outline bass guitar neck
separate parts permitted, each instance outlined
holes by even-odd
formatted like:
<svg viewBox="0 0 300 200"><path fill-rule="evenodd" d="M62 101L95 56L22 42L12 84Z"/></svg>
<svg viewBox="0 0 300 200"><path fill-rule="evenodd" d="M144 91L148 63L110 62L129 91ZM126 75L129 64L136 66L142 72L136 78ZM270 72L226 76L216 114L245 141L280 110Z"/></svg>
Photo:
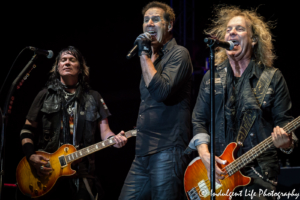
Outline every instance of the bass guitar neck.
<svg viewBox="0 0 300 200"><path fill-rule="evenodd" d="M232 143L228 144L223 153L219 157L223 160L227 160L227 163L225 165L217 164L219 168L225 170L227 174L223 180L220 180L220 184L216 183L215 188L216 200L229 200L234 193L232 192L238 187L249 185L251 178L243 175L240 171L241 169L260 155L268 149L273 145L272 137L270 136L247 152L235 160L235 156L238 149L237 143ZM211 183L207 175L207 171L200 157L197 157L190 163L186 170L184 178L184 187L188 199L193 200L209 200L211 195ZM300 116L282 128L288 133L290 133L297 129L300 125Z"/></svg>

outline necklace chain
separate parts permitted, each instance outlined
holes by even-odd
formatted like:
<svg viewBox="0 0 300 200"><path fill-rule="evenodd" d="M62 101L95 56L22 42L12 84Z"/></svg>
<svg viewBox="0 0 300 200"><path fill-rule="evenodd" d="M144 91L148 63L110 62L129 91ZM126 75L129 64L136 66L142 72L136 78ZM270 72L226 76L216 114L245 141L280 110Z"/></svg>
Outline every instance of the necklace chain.
<svg viewBox="0 0 300 200"><path fill-rule="evenodd" d="M71 96L75 95L75 91L74 93L69 93L64 90L63 91L65 95L64 98L66 99L70 96Z"/></svg>
<svg viewBox="0 0 300 200"><path fill-rule="evenodd" d="M71 103L67 109L68 114L72 116L73 114L73 110L72 106L73 108L73 103ZM69 93L64 90L63 91L65 95L64 97L66 100L70 97L68 96L72 96L75 95L75 91L74 93Z"/></svg>

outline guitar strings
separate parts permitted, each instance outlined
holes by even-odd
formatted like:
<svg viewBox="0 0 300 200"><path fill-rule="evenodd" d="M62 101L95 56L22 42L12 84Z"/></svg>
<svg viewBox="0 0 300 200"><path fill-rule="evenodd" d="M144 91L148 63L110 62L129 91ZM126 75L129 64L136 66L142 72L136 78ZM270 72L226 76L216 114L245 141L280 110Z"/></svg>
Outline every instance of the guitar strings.
<svg viewBox="0 0 300 200"><path fill-rule="evenodd" d="M67 158L67 163L73 162L92 153L93 153L107 147L115 144L116 142L113 140L112 141L114 142L109 145L110 144L105 144L108 139L101 142L100 142L88 147L86 147L80 150L67 155L65 157L70 156L69 161ZM133 136L132 132L130 131L128 131L124 133L127 139ZM84 155L76 156L76 153L78 153L80 152ZM96 145L99 145L98 150L96 147L95 149ZM104 143L105 145L103 148L102 143ZM112 138L113 139L116 136L113 136ZM76 158L71 158L71 156L74 157Z"/></svg>
<svg viewBox="0 0 300 200"><path fill-rule="evenodd" d="M225 169L228 168L227 171L235 173L237 169L237 168L241 168L250 162L251 161L247 161L245 162L240 160L245 160L250 158L251 160L255 159L257 157L267 148L269 148L272 143L272 137L270 136L262 142L252 149L245 154L241 156L231 163L225 167ZM299 123L300 116L297 117L297 118L288 124L283 128L286 132L290 132L298 128L300 124ZM252 159L253 155L254 154L255 154L253 159ZM258 152L258 153L255 152L259 151Z"/></svg>
<svg viewBox="0 0 300 200"><path fill-rule="evenodd" d="M225 168L226 174L224 180L231 176L227 173L232 173L232 175L238 171L240 171L238 169L242 168L252 160L259 156L261 154L267 149L270 148L271 144L273 143L272 138L272 135L267 138L245 154L244 154L223 168L221 169L224 170ZM300 116L297 117L297 118L288 124L284 127L282 128L288 133L296 129L300 126L299 119L300 121ZM210 187L211 183L209 179L205 179L207 180L204 180L206 186L209 190L210 192ZM198 187L194 187L197 193L202 192L199 186ZM259 151L258 152L258 153L255 152Z"/></svg>

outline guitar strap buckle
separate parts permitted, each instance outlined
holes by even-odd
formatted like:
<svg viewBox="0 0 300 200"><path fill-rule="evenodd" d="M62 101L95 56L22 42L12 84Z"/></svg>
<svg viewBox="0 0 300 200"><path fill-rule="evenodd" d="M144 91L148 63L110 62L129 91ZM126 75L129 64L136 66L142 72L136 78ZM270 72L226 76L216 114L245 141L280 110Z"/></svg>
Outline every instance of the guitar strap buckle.
<svg viewBox="0 0 300 200"><path fill-rule="evenodd" d="M242 147L243 145L244 144L240 141L237 142L238 146Z"/></svg>

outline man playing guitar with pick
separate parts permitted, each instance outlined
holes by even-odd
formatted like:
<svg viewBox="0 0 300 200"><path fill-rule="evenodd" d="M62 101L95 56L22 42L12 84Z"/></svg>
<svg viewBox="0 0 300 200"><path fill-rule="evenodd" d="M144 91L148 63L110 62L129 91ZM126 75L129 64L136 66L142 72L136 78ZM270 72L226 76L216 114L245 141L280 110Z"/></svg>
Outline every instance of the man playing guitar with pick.
<svg viewBox="0 0 300 200"><path fill-rule="evenodd" d="M101 139L105 140L113 136L116 143L113 147L120 148L126 144L127 140L122 130L117 136L110 130L107 118L110 113L101 96L98 92L91 90L88 84L89 74L89 70L83 57L79 50L74 47L70 46L61 51L56 58L56 61L51 71L50 77L47 83L47 87L40 92L35 99L28 113L26 121L20 135L24 153L28 161L36 169L38 176L47 176L52 171L51 166L47 165L48 158L35 153L33 142L38 138L37 146L41 150L50 153L54 153L62 144L71 144L81 148L95 143L95 133L98 127L101 133ZM80 199L89 200L95 198L91 191L96 191L101 197L101 189L99 181L95 177L95 162L94 153L79 160L78 165L72 167L77 171L77 178L59 180L53 192L44 196L45 199ZM26 199L27 197L23 196L19 193L18 199ZM38 125L40 125L42 131L38 131Z"/></svg>

